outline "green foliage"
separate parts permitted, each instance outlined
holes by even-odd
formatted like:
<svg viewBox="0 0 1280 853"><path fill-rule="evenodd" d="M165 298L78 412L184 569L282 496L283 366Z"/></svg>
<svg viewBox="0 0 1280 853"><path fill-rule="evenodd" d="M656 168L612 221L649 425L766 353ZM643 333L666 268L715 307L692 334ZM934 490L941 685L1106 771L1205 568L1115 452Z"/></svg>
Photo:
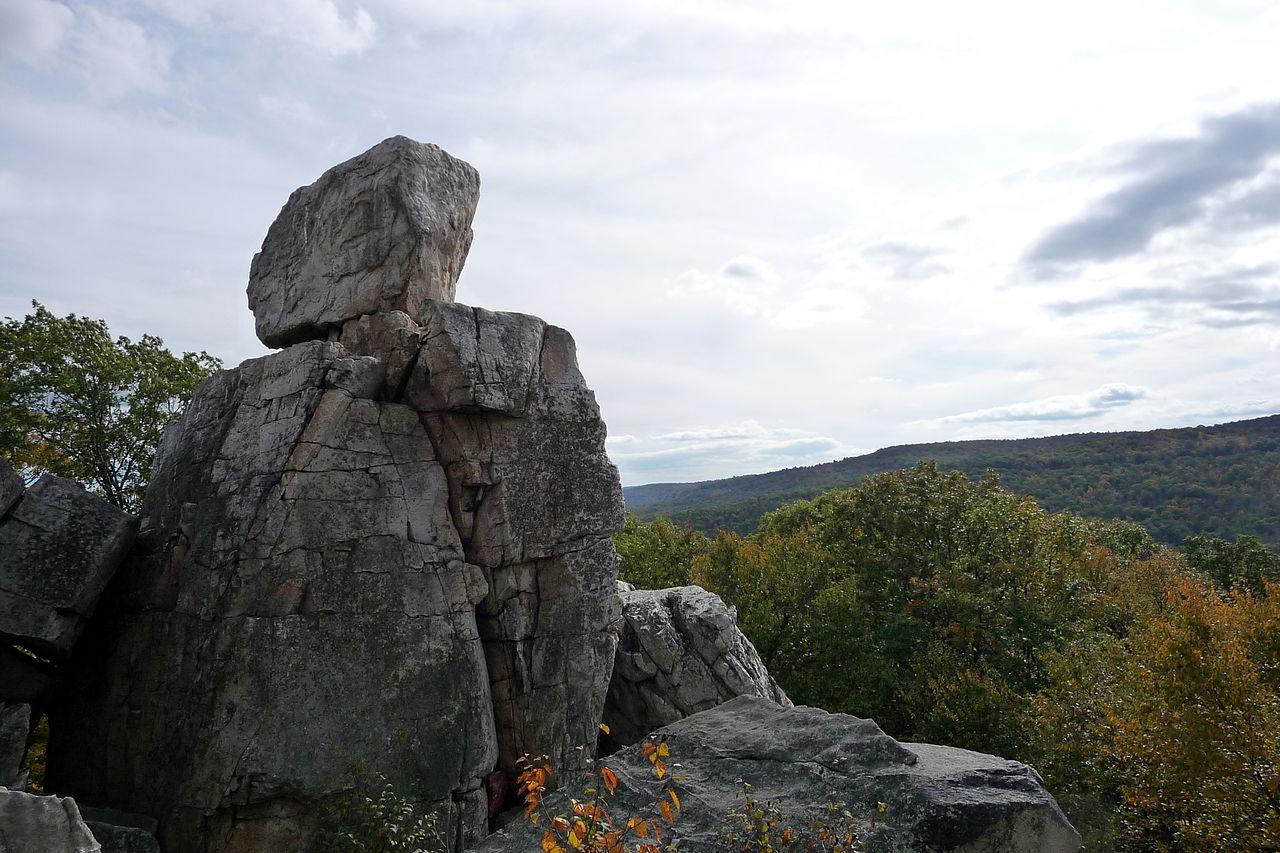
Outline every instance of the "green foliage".
<svg viewBox="0 0 1280 853"><path fill-rule="evenodd" d="M1274 548L1280 545L1280 465L1280 415L1216 426L1142 432L1084 434L1032 439L950 442L894 447L832 463L701 483L639 486L626 489L628 506L643 518L665 516L708 534L722 528L749 534L765 514L790 502L857 485L871 475L909 468L927 458L978 479L988 469L996 471L1007 489L1033 497L1051 512L1067 510L1095 518L1128 520L1146 529L1162 544L1177 545L1190 535L1231 536L1250 533Z"/></svg>
<svg viewBox="0 0 1280 853"><path fill-rule="evenodd" d="M621 560L619 579L633 584L640 589L661 589L691 584L693 559L707 551L708 543L705 536L661 518L648 522L641 521L633 513L627 513L624 530L613 538Z"/></svg>
<svg viewBox="0 0 1280 853"><path fill-rule="evenodd" d="M75 316L57 317L35 301L32 314L19 321L8 317L0 326L0 456L29 477L47 471L75 480L125 510L136 510L150 476L153 455L164 426L180 413L197 385L221 364L205 352L173 355L158 337L147 335L136 341L121 336L113 339L104 321Z"/></svg>
<svg viewBox="0 0 1280 853"><path fill-rule="evenodd" d="M978 481L924 462L912 470L880 474L853 488L790 504L765 516L752 536L722 532L693 558L693 579L738 608L740 625L794 701L873 718L894 737L956 745L1029 761L1040 769L1093 850L1210 849L1269 849L1280 827L1280 602L1275 601L1280 558L1255 537L1189 539L1186 555L1162 546L1132 521L1103 522L1044 510L1031 499L1006 489L990 471ZM752 810L737 839L778 841L781 824L766 808ZM1266 840L1261 846L1238 842L1245 836Z"/></svg>
<svg viewBox="0 0 1280 853"><path fill-rule="evenodd" d="M1205 575L1223 590L1239 589L1262 595L1265 581L1280 582L1280 555L1270 550L1254 535L1240 535L1234 543L1219 538L1196 536L1188 538L1184 544L1184 549L1191 567Z"/></svg>
<svg viewBox="0 0 1280 853"><path fill-rule="evenodd" d="M723 533L697 562L696 579L738 608L741 625L795 701L872 718L897 737L935 741L1009 755L1022 749L1028 700L1044 683L1043 655L1089 627L1124 621L1107 606L1106 585L1121 560L1102 543L1109 539L1124 542L1129 555L1153 553L1151 544L1131 530L1044 512L1031 500L1002 489L994 474L974 484L960 472L945 473L927 462L910 471L878 475L859 487L792 504L765 517L757 533L746 539Z"/></svg>
<svg viewBox="0 0 1280 853"><path fill-rule="evenodd" d="M437 816L435 812L424 808L419 802L401 795L382 776L378 775L360 781L350 794L332 801L324 817L324 825L318 847L323 853L440 853L448 848L437 829Z"/></svg>

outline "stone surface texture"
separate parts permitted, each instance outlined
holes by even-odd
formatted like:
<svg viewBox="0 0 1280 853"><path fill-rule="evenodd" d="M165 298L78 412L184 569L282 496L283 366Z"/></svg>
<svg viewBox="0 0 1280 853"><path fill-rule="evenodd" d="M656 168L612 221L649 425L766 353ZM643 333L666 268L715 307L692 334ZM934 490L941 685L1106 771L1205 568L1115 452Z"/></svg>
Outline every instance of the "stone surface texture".
<svg viewBox="0 0 1280 853"><path fill-rule="evenodd" d="M75 801L70 797L41 796L0 788L0 853L99 853L102 849L82 819Z"/></svg>
<svg viewBox="0 0 1280 853"><path fill-rule="evenodd" d="M47 473L22 493L0 522L0 639L16 642L42 654L58 658L69 655L97 600L124 557L135 535L136 519L70 481Z"/></svg>
<svg viewBox="0 0 1280 853"><path fill-rule="evenodd" d="M158 824L155 820L146 816L131 814L109 809L90 807L80 807L81 814L87 826L101 846L103 853L161 853L155 833Z"/></svg>
<svg viewBox="0 0 1280 853"><path fill-rule="evenodd" d="M608 748L602 743L602 749L632 745L656 729L743 695L758 696L788 707L792 703L770 675L755 648L737 627L736 612L715 594L693 585L660 590L637 590L621 581L618 586L624 609L613 674L607 697L604 719L610 730Z"/></svg>
<svg viewBox="0 0 1280 853"><path fill-rule="evenodd" d="M435 805L452 850L488 833L492 795L523 753L547 754L564 770L581 766L594 746L616 645L616 557L610 536L622 523L621 485L604 451L605 429L566 332L535 318L420 298L420 281L448 296L462 263L476 184L473 170L433 148L396 138L335 169L291 198L255 263L250 293L265 341L317 336L209 378L163 438L144 505L138 547L103 602L74 662L77 691L53 709L50 782L84 801L159 817L158 839L167 853L306 849L330 798L347 794L357 774L379 774L397 789ZM367 241L386 245L363 261Z"/></svg>
<svg viewBox="0 0 1280 853"><path fill-rule="evenodd" d="M963 851L967 853L1073 853L1079 849L1079 838L1033 769L1023 764L956 748L899 743L883 733L873 722L805 707L789 708L759 697L743 696L665 727L657 734L668 741L672 761L680 764L683 813L668 834L682 852L700 853L727 849L721 834L730 823L723 817L741 806L742 780L754 786L753 796L760 802L773 802L802 828L810 818L824 818L826 803L841 804L851 812L869 851ZM652 816L662 790L637 744L605 760L621 780L611 806L615 814ZM536 849L536 839L524 823L517 823L490 837L477 849L491 853ZM564 793L548 797L543 810L552 815L564 804ZM886 813L870 824L878 803L888 804Z"/></svg>
<svg viewBox="0 0 1280 853"><path fill-rule="evenodd" d="M472 241L471 222L478 202L479 176L471 166L450 156L436 146L396 136L325 172L316 182L293 193L270 228L261 250L252 261L248 292L259 338L272 347L326 336L326 331L362 315L391 311L413 312L424 298L453 299L457 280Z"/></svg>
<svg viewBox="0 0 1280 853"><path fill-rule="evenodd" d="M31 726L31 707L26 704L0 701L0 787L13 788L21 788L24 781L22 767Z"/></svg>
<svg viewBox="0 0 1280 853"><path fill-rule="evenodd" d="M4 517L21 495L24 489L24 482L21 476L4 460L0 459L0 520Z"/></svg>

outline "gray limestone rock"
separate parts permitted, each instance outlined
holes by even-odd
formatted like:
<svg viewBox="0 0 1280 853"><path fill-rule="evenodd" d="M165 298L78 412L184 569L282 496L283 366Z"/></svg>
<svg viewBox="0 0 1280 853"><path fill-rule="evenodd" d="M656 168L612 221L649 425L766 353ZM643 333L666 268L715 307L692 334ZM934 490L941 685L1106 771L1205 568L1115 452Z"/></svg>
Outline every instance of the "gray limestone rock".
<svg viewBox="0 0 1280 853"><path fill-rule="evenodd" d="M80 812L86 824L102 848L102 853L161 853L155 834L158 824L153 818L109 809L90 807L81 807Z"/></svg>
<svg viewBox="0 0 1280 853"><path fill-rule="evenodd" d="M0 700L27 703L43 704L51 699L60 682L57 671L51 662L38 659L28 652L11 646L0 645Z"/></svg>
<svg viewBox="0 0 1280 853"><path fill-rule="evenodd" d="M0 459L0 520L4 517L20 497L24 489L24 482L21 476L4 460Z"/></svg>
<svg viewBox="0 0 1280 853"><path fill-rule="evenodd" d="M102 849L82 819L75 801L70 797L41 796L0 788L0 853L101 853Z"/></svg>
<svg viewBox="0 0 1280 853"><path fill-rule="evenodd" d="M131 544L137 520L71 481L47 474L25 491L0 524L0 634L47 655L68 656L94 606Z"/></svg>
<svg viewBox="0 0 1280 853"><path fill-rule="evenodd" d="M169 853L299 849L313 836L328 799L347 792L357 772L382 774L397 789L436 805L454 850L487 833L493 772L510 772L522 753L547 753L563 769L582 765L594 744L616 646L616 556L609 536L621 523L621 489L604 450L604 427L564 332L532 318L486 314L536 355L532 363L485 351L475 353L493 386L525 390L520 415L480 405L456 392L456 375L431 365L475 363L458 357L475 339L475 329L430 332L404 314L386 311L347 322L338 341L304 342L211 377L164 435L143 509L140 545L74 660L79 689L55 710L48 774L63 789L87 800L160 817L160 842Z"/></svg>
<svg viewBox="0 0 1280 853"><path fill-rule="evenodd" d="M755 648L737 627L736 612L716 595L694 585L661 590L636 590L628 584L618 583L624 618L604 715L610 734L604 738L612 748L634 744L656 729L742 695L758 696L788 707L792 703L770 675Z"/></svg>
<svg viewBox="0 0 1280 853"><path fill-rule="evenodd" d="M955 748L896 742L870 721L805 707L789 708L759 697L742 696L658 730L683 778L678 784L685 808L667 836L682 852L701 853L726 849L723 833L735 825L725 816L742 807L742 781L752 784L757 802L774 804L802 830L812 818L831 821L825 806L830 802L848 810L868 851L963 851L967 853L1073 853L1079 849L1079 838L1034 770L1020 763ZM613 814L653 816L662 790L638 744L604 760L621 780L610 807ZM477 850L488 852L533 850L537 839L526 824L516 823L485 841ZM552 815L565 806L565 794L554 794L544 802L543 811ZM878 815L880 802L888 807Z"/></svg>
<svg viewBox="0 0 1280 853"><path fill-rule="evenodd" d="M436 147L396 135L326 172L315 182L294 192L278 215L251 267L248 296L260 340L272 347L328 336L328 330L361 315L395 311L414 312L423 298L451 300L472 239L471 222L478 202L479 176L471 166Z"/></svg>
<svg viewBox="0 0 1280 853"><path fill-rule="evenodd" d="M31 725L31 707L26 704L0 701L0 787L13 788L21 788L20 782L23 775L22 767L25 756Z"/></svg>

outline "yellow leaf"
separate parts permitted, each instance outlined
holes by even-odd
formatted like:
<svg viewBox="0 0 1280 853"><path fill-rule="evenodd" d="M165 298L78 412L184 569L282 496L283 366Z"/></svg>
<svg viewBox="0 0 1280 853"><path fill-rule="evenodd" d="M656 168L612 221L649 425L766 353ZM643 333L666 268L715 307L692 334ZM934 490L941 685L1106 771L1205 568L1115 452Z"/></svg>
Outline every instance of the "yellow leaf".
<svg viewBox="0 0 1280 853"><path fill-rule="evenodd" d="M677 810L680 810L682 806L679 798L674 788L668 790L669 797Z"/></svg>
<svg viewBox="0 0 1280 853"><path fill-rule="evenodd" d="M609 726L602 722L599 724L599 728L605 735L612 734Z"/></svg>

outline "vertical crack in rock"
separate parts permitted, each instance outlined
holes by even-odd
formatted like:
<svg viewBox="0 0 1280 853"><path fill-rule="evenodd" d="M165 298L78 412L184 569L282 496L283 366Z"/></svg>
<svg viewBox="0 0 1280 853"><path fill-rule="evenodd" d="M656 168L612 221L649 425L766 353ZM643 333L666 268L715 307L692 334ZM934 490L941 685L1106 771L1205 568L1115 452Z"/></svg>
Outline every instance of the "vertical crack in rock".
<svg viewBox="0 0 1280 853"><path fill-rule="evenodd" d="M55 710L48 771L61 789L92 802L155 816L164 849L176 853L306 849L330 801L348 791L357 773L381 774L397 790L435 804L455 849L487 833L495 771L512 772L521 753L548 754L559 768L578 767L593 750L616 646L616 558L610 537L622 522L621 489L604 450L605 429L566 332L527 315L490 312L449 302L467 250L478 182L473 169L437 149L397 137L334 169L290 197L254 261L248 294L263 341L288 348L211 377L165 433L142 512L140 543L102 600L73 664L81 689Z"/></svg>

